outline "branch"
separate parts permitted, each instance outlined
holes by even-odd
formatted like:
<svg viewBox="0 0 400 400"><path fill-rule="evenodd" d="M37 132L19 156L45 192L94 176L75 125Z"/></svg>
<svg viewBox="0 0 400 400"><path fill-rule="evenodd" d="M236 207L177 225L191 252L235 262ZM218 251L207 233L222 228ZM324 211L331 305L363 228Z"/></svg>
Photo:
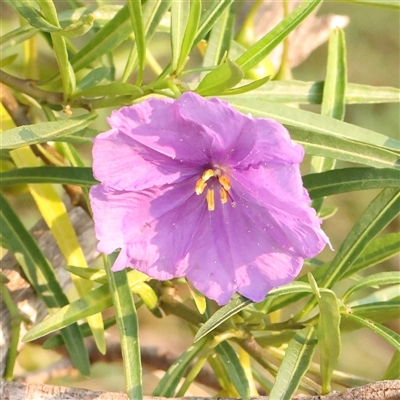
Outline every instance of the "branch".
<svg viewBox="0 0 400 400"><path fill-rule="evenodd" d="M0 399L5 400L65 400L69 399L82 400L129 400L128 395L120 393L93 391L85 389L62 387L63 386L42 385L26 384L14 382L7 382L0 379ZM400 380L394 381L386 381L378 382L355 388L346 390L345 392L333 392L326 396L307 396L295 397L291 400L396 400L400 400ZM209 400L209 398L199 397L179 397L170 400ZM163 397L160 397L144 396L144 400L167 400ZM257 397L252 397L252 400L268 400L269 397L259 396ZM219 397L219 400L233 400L233 399Z"/></svg>
<svg viewBox="0 0 400 400"><path fill-rule="evenodd" d="M58 105L63 105L63 94L59 92L52 92L43 90L33 86L33 80L21 79L11 75L0 69L0 81L6 85L12 88L28 95L37 100L43 100L49 104Z"/></svg>

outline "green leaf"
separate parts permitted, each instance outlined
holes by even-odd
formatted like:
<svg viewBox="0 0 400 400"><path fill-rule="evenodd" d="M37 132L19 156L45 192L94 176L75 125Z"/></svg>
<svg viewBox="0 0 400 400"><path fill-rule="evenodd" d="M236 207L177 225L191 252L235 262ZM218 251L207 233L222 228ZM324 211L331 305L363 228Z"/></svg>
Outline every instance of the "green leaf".
<svg viewBox="0 0 400 400"><path fill-rule="evenodd" d="M295 393L299 385L302 378L307 371L312 359L317 344L317 340L315 336L315 328L310 326L300 331L290 340L280 367L278 371L274 385L269 396L269 400L275 400L290 399Z"/></svg>
<svg viewBox="0 0 400 400"><path fill-rule="evenodd" d="M387 300L385 295L385 299L380 301L353 306L351 308L352 314L365 318L373 320L380 323L385 323L394 320L398 318L398 313L400 302L397 288L395 288L396 296L397 299L393 299Z"/></svg>
<svg viewBox="0 0 400 400"><path fill-rule="evenodd" d="M208 339L207 338L203 338L187 348L187 350L175 361L164 375L153 392L152 396L169 397L174 397L175 392L178 385L180 381L184 375L186 370L194 359L201 351L207 343Z"/></svg>
<svg viewBox="0 0 400 400"><path fill-rule="evenodd" d="M384 189L369 205L362 216L356 223L342 244L331 263L329 268L326 273L326 277L321 285L325 287L330 287L342 277L371 241L388 223L398 215L400 208L400 191L397 189Z"/></svg>
<svg viewBox="0 0 400 400"><path fill-rule="evenodd" d="M28 331L24 340L31 341L62 328L87 317L105 310L113 304L108 284L105 283L87 294L57 311ZM83 271L83 268L68 266L68 269L74 273L86 279L92 279L98 282L105 282L104 274L99 274L98 270L90 271ZM129 285L132 291L139 284L149 279L148 276L135 270L128 272L128 279Z"/></svg>
<svg viewBox="0 0 400 400"><path fill-rule="evenodd" d="M225 341L216 346L215 350L222 362L225 368L230 381L234 386L240 396L244 400L250 400L250 386L248 381L244 370L236 353L233 349L228 342Z"/></svg>
<svg viewBox="0 0 400 400"><path fill-rule="evenodd" d="M254 302L242 296L240 296L235 299L230 301L229 303L218 310L201 326L194 338L194 342L198 341L215 329L228 319L242 310Z"/></svg>
<svg viewBox="0 0 400 400"><path fill-rule="evenodd" d="M256 80L248 84L238 87L231 89L227 90L222 94L233 95L247 93L247 92L252 91L263 85L271 79L270 75L265 77L257 80Z"/></svg>
<svg viewBox="0 0 400 400"><path fill-rule="evenodd" d="M31 341L68 326L78 321L87 317L103 311L113 305L111 296L108 284L104 284L85 295L65 306L51 315L45 320L41 322L28 331L22 340L27 341Z"/></svg>
<svg viewBox="0 0 400 400"><path fill-rule="evenodd" d="M39 10L35 8L36 1L26 0L15 0L14 4L19 13L27 20L29 24L39 30L44 32L57 33L69 37L74 37L81 36L87 32L93 26L94 16L91 14L81 16L80 20L73 23L64 28L51 23L43 17Z"/></svg>
<svg viewBox="0 0 400 400"><path fill-rule="evenodd" d="M186 27L181 47L176 69L176 73L179 74L182 70L187 62L187 58L193 46L199 24L202 4L201 5L201 0L190 0L190 6L189 13Z"/></svg>
<svg viewBox="0 0 400 400"><path fill-rule="evenodd" d="M320 312L317 331L318 343L320 350L320 364L322 383L322 395L331 392L331 386L330 384L333 372L336 366L340 356L341 348L340 323L340 313L338 300L334 292L322 289L318 300Z"/></svg>
<svg viewBox="0 0 400 400"><path fill-rule="evenodd" d="M18 55L19 54L12 54L11 56L5 57L0 60L0 68L3 68L11 64L17 59Z"/></svg>
<svg viewBox="0 0 400 400"><path fill-rule="evenodd" d="M142 81L144 68L145 64L146 50L146 41L143 20L142 9L142 5L140 0L128 0L127 4L128 4L129 13L131 21L132 28L135 35L135 39L138 63L139 68L137 80L136 84L140 85Z"/></svg>
<svg viewBox="0 0 400 400"><path fill-rule="evenodd" d="M26 276L35 291L42 299L48 308L62 307L63 305L68 304L68 300L59 284L54 272L52 268L43 255L36 243L7 202L0 194L0 238L8 238L5 242L1 240L3 244L9 245L8 249L14 253ZM90 367L88 354L84 344L82 335L78 326L74 324L61 331L65 343L71 358L73 365L77 367L81 373L87 376L90 374Z"/></svg>
<svg viewBox="0 0 400 400"><path fill-rule="evenodd" d="M50 33L53 47L61 77L64 95L65 99L69 97L75 90L76 81L75 74L70 62L65 38L55 33ZM60 26L55 6L52 0L41 0L39 4L44 17L48 21L52 24L58 27Z"/></svg>
<svg viewBox="0 0 400 400"><path fill-rule="evenodd" d="M345 1L351 2L373 6L384 7L392 8L399 11L400 9L400 5L398 1L399 0L351 0L347 0Z"/></svg>
<svg viewBox="0 0 400 400"><path fill-rule="evenodd" d="M400 378L400 352L396 351L393 356L391 361L381 380L395 380Z"/></svg>
<svg viewBox="0 0 400 400"><path fill-rule="evenodd" d="M321 114L327 116L340 120L343 120L345 112L345 96L347 80L346 48L344 32L340 28L336 28L331 32L329 40L328 57L327 71L325 81L321 110Z"/></svg>
<svg viewBox="0 0 400 400"><path fill-rule="evenodd" d="M230 44L233 36L233 31L234 13L231 12L230 9L226 9L221 15L211 30L209 38L203 60L203 67L209 67L213 66L218 65L222 62L223 58L229 53Z"/></svg>
<svg viewBox="0 0 400 400"><path fill-rule="evenodd" d="M271 118L277 120L283 124L300 129L304 134L303 140L307 145L306 133L310 134L314 133L320 136L326 136L328 141L334 138L339 138L343 140L346 146L353 141L396 151L400 151L400 141L386 136L373 131L311 112L270 102L262 96L258 97L253 96L249 98L246 96L228 96L223 98L227 100L236 108L243 113L265 118Z"/></svg>
<svg viewBox="0 0 400 400"><path fill-rule="evenodd" d="M143 91L137 86L129 83L119 82L114 82L112 83L103 85L93 86L80 92L79 96L85 97L108 96L118 96L118 95L122 96L127 95L137 97L143 96Z"/></svg>
<svg viewBox="0 0 400 400"><path fill-rule="evenodd" d="M200 328L197 333L194 340L196 341L207 335L209 333L214 330L224 322L254 302L242 296L240 296L235 299L215 312ZM310 285L306 283L296 281L289 284L272 289L268 295L268 299L278 297L278 298L285 295L295 293L312 293Z"/></svg>
<svg viewBox="0 0 400 400"><path fill-rule="evenodd" d="M65 167L43 166L41 167L37 167L17 168L6 172L0 173L0 180L2 185L37 183L46 183L73 184L83 186L89 186L100 183L93 177L92 169L87 167Z"/></svg>
<svg viewBox="0 0 400 400"><path fill-rule="evenodd" d="M322 0L312 0L310 1L305 1L299 6L274 28L253 45L243 54L236 60L237 63L242 69L245 72L255 66L260 62L278 45L321 3Z"/></svg>
<svg viewBox="0 0 400 400"><path fill-rule="evenodd" d="M342 314L342 318L347 319L369 329L379 335L396 349L396 351L400 351L400 335L385 326L373 321L361 317L353 314L349 314L345 313L347 314Z"/></svg>
<svg viewBox="0 0 400 400"><path fill-rule="evenodd" d="M127 4L124 7L120 9L114 17L96 33L94 37L82 48L74 56L71 60L71 64L76 72L87 66L92 62L108 52L110 52L122 43L132 32L132 25L129 19L130 15Z"/></svg>
<svg viewBox="0 0 400 400"><path fill-rule="evenodd" d="M395 187L400 188L399 171L394 169L358 168L345 168L341 169L306 175L302 177L304 185L312 199L353 191L391 187Z"/></svg>
<svg viewBox="0 0 400 400"><path fill-rule="evenodd" d="M116 320L118 328L125 375L126 388L128 396L133 400L139 399L143 399L142 382L142 372L140 354L140 349L138 331L138 321L136 309L128 281L126 269L116 272L111 272L111 263L105 255L105 267L109 284L112 300L116 315Z"/></svg>
<svg viewBox="0 0 400 400"><path fill-rule="evenodd" d="M105 67L100 67L95 69L94 69L87 74L77 85L75 93L74 92L73 97L76 97L80 92L90 88L99 84L99 83L110 75L110 69Z"/></svg>
<svg viewBox="0 0 400 400"><path fill-rule="evenodd" d="M215 24L216 21L222 14L233 2L233 0L213 0L212 2L205 12L201 15L200 22L196 37L194 41L193 46L197 44L201 40L205 37L205 36Z"/></svg>
<svg viewBox="0 0 400 400"><path fill-rule="evenodd" d="M273 80L249 93L245 97L248 101L256 99L263 98L271 102L279 103L321 104L324 87L324 82L320 81L316 82L309 82L294 80ZM384 87L347 83L346 87L345 98L346 104L363 104L386 103L396 103L400 102L400 89L392 87Z"/></svg>
<svg viewBox="0 0 400 400"><path fill-rule="evenodd" d="M349 297L359 290L367 287L378 286L392 284L400 284L400 271L392 271L390 272L383 272L374 274L366 277L362 279L349 288L342 297L342 301L345 302L347 301ZM399 296L400 294L400 287L399 289Z"/></svg>
<svg viewBox="0 0 400 400"><path fill-rule="evenodd" d="M377 238L370 242L366 249L360 255L357 260L343 275L341 279L346 278L360 271L378 264L400 253L400 231L395 233L390 233L382 237Z"/></svg>
<svg viewBox="0 0 400 400"><path fill-rule="evenodd" d="M96 118L97 114L92 112L75 118L71 118L54 122L43 122L31 125L27 125L8 130L3 132L1 137L0 148L3 149L12 149L32 144L41 143L65 136L71 135L85 128Z"/></svg>
<svg viewBox="0 0 400 400"><path fill-rule="evenodd" d="M240 82L244 75L243 72L239 66L231 60L227 59L225 63L219 66L206 75L196 88L195 92L203 96L209 96L217 94L231 88Z"/></svg>
<svg viewBox="0 0 400 400"><path fill-rule="evenodd" d="M328 134L326 135L319 132L315 132L315 127L309 128L313 130L307 130L290 126L286 126L290 133L292 139L296 141L303 146L307 154L337 159L353 163L357 163L379 168L395 168L400 169L399 155L392 151L385 148L380 147Z"/></svg>
<svg viewBox="0 0 400 400"><path fill-rule="evenodd" d="M172 54L172 68L174 72L177 68L183 40L189 16L190 8L191 7L190 2L184 1L172 1L171 6L171 35L170 35Z"/></svg>
<svg viewBox="0 0 400 400"><path fill-rule="evenodd" d="M146 2L143 5L143 16L145 37L145 41L149 42L151 38L162 21L164 15L170 6L171 0L154 0L156 1ZM138 54L134 45L131 49L124 71L121 78L121 82L128 82L131 76L134 71L138 58Z"/></svg>

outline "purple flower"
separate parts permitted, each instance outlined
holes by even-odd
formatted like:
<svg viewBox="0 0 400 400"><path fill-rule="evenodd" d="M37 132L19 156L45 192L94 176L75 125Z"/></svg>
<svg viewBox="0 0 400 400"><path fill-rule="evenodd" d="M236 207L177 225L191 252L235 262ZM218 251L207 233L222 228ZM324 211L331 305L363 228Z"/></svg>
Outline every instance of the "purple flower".
<svg viewBox="0 0 400 400"><path fill-rule="evenodd" d="M329 241L320 227L320 221L311 207L307 191L303 188L299 167L304 155L303 148L291 140L286 129L275 120L254 118L239 113L227 103L214 98L208 100L188 91L179 100L153 99L114 111L109 119L111 130L101 134L94 140L93 157L93 174L101 183L90 191L99 251L109 254L120 247L120 253L113 267L114 272L130 266L156 279L165 280L177 277L187 277L198 290L221 305L227 303L236 291L254 301L261 301L272 288L291 282L298 275L304 259L316 256Z"/></svg>

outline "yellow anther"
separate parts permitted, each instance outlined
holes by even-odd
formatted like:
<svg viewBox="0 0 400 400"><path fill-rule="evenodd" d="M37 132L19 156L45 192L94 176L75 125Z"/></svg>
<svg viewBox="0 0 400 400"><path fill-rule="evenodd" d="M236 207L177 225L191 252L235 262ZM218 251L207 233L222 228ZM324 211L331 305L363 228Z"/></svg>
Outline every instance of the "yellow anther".
<svg viewBox="0 0 400 400"><path fill-rule="evenodd" d="M202 175L202 178L201 179L205 182L209 180L210 178L214 177L214 171L211 169L206 170Z"/></svg>
<svg viewBox="0 0 400 400"><path fill-rule="evenodd" d="M227 191L222 187L220 190L220 195L221 203L223 204L227 203L229 196Z"/></svg>
<svg viewBox="0 0 400 400"><path fill-rule="evenodd" d="M207 184L203 179L198 179L195 186L195 191L197 195L198 195L202 194Z"/></svg>
<svg viewBox="0 0 400 400"><path fill-rule="evenodd" d="M231 187L231 184L229 178L226 176L220 176L219 178L219 182L226 191L229 191Z"/></svg>
<svg viewBox="0 0 400 400"><path fill-rule="evenodd" d="M206 196L206 198L208 206L208 210L210 211L214 211L215 207L214 194L214 190L212 189L208 189Z"/></svg>

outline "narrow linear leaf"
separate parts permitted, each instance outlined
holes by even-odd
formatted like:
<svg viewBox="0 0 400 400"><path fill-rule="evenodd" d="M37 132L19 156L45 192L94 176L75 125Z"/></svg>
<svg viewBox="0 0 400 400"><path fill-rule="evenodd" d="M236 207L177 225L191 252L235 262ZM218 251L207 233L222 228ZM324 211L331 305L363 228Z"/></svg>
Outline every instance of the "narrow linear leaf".
<svg viewBox="0 0 400 400"><path fill-rule="evenodd" d="M290 341L281 365L278 371L274 385L270 393L269 398L271 400L291 399L298 387L302 378L307 371L310 364L317 345L317 340L315 336L315 328L310 326L298 332Z"/></svg>
<svg viewBox="0 0 400 400"><path fill-rule="evenodd" d="M93 290L84 296L63 307L35 326L28 331L22 340L26 342L35 340L59 329L61 329L97 313L105 310L113 305L108 283Z"/></svg>
<svg viewBox="0 0 400 400"><path fill-rule="evenodd" d="M225 94L230 95L248 93L246 92L252 91L263 85L271 79L270 75L265 77L257 80L256 80L246 85L245 85L227 90L222 94Z"/></svg>
<svg viewBox="0 0 400 400"><path fill-rule="evenodd" d="M110 69L105 67L100 67L92 70L77 84L75 92L72 97L77 97L81 91L88 89L99 84L101 81L110 76Z"/></svg>
<svg viewBox="0 0 400 400"><path fill-rule="evenodd" d="M321 110L321 114L339 120L343 120L345 113L345 94L347 82L346 47L345 43L344 32L337 27L331 33L329 39L327 70L325 80ZM314 156L311 160L311 172L321 172L334 169L336 162L335 158L330 158L318 156ZM322 210L324 199L320 198L312 201L311 205L317 212L322 219Z"/></svg>
<svg viewBox="0 0 400 400"><path fill-rule="evenodd" d="M62 82L64 97L67 98L75 91L76 82L76 78L69 59L66 41L64 37L59 35L56 33L50 33L55 54ZM41 0L39 3L42 12L45 19L55 26L60 27L57 14L57 11L52 0Z"/></svg>
<svg viewBox="0 0 400 400"><path fill-rule="evenodd" d="M145 37L145 41L149 42L151 38L162 21L164 15L170 6L172 0L154 0L156 1L146 2L143 5L143 16ZM136 50L134 45L132 47L126 63L124 71L121 78L121 82L128 82L136 67L137 62L138 58L138 54Z"/></svg>
<svg viewBox="0 0 400 400"><path fill-rule="evenodd" d="M200 0L191 0L189 3L190 5L188 17L186 26L177 62L176 71L177 75L181 72L185 65L190 52L194 44L194 40L196 35L199 23L202 5Z"/></svg>
<svg viewBox="0 0 400 400"><path fill-rule="evenodd" d="M207 74L197 87L195 91L199 94L203 96L208 96L216 94L222 92L231 88L240 82L244 75L243 72L239 66L231 60L227 59L225 63L219 66Z"/></svg>
<svg viewBox="0 0 400 400"><path fill-rule="evenodd" d="M172 1L171 6L171 33L170 37L171 41L172 57L172 68L174 72L177 69L184 36L188 21L190 9L190 2L182 1Z"/></svg>
<svg viewBox="0 0 400 400"><path fill-rule="evenodd" d="M258 64L300 24L321 2L323 0L313 0L311 1L305 1L299 6L274 28L253 45L243 54L236 60L237 64L241 67L243 71L247 71Z"/></svg>
<svg viewBox="0 0 400 400"><path fill-rule="evenodd" d="M363 318L370 319L379 323L385 323L394 320L398 318L398 313L400 305L400 301L397 288L395 290L397 297L388 300L386 297L375 302L369 302L365 304L357 305L353 305L350 303L352 314Z"/></svg>
<svg viewBox="0 0 400 400"><path fill-rule="evenodd" d="M306 175L302 177L303 183L312 199L353 191L362 190L383 188L387 187L400 188L399 170L386 168L381 169L371 168L344 168L325 172Z"/></svg>
<svg viewBox="0 0 400 400"><path fill-rule="evenodd" d="M111 266L110 261L106 261L105 266L111 294L116 316L116 321L118 328L125 375L127 393L131 400L143 399L142 382L142 372L140 354L140 349L138 331L138 319L136 309L128 281L126 269L115 273L111 271Z"/></svg>
<svg viewBox="0 0 400 400"><path fill-rule="evenodd" d="M246 98L248 101L261 98L276 103L286 103L315 104L321 104L324 88L324 81L309 82L294 80L275 80L269 82L240 98ZM396 103L400 102L400 89L393 87L384 87L364 85L361 84L347 83L346 87L345 98L346 104L363 104L386 103Z"/></svg>
<svg viewBox="0 0 400 400"><path fill-rule="evenodd" d="M53 236L67 264L71 264L83 267L88 267L83 251L78 240L73 226L71 222L65 205L52 185L43 183L41 184L28 184L29 190L34 200ZM40 164L30 147L26 146L9 152L18 167L39 166ZM102 314L98 314L88 317L88 322L91 327L96 344L101 353L105 353L106 347L103 326ZM92 289L92 282L72 276L73 283L77 290L81 297Z"/></svg>
<svg viewBox="0 0 400 400"><path fill-rule="evenodd" d="M344 241L331 263L329 268L326 273L326 278L321 286L330 287L340 279L346 272L375 236L393 219L398 215L400 208L400 191L397 189L384 189L369 205L362 216L356 223Z"/></svg>
<svg viewBox="0 0 400 400"><path fill-rule="evenodd" d="M175 392L180 381L183 378L186 371L190 364L206 345L208 340L207 338L203 338L192 345L178 358L175 361L164 375L153 392L152 396L169 397L174 397Z"/></svg>
<svg viewBox="0 0 400 400"><path fill-rule="evenodd" d="M196 341L207 335L209 333L214 330L224 322L254 302L242 296L240 296L215 312L200 328L197 333L194 340ZM295 281L289 284L272 289L269 293L269 297L276 297L278 298L287 294L298 293L312 293L312 289L308 283Z"/></svg>
<svg viewBox="0 0 400 400"><path fill-rule="evenodd" d="M41 143L65 136L71 135L85 128L96 118L97 114L92 112L82 116L54 122L43 122L36 124L22 126L5 131L0 134L0 149L13 149L32 144Z"/></svg>
<svg viewBox="0 0 400 400"><path fill-rule="evenodd" d="M94 314L101 312L113 305L108 283L105 283L73 302L63 307L38 324L28 331L23 340L26 341L31 341L53 332ZM147 276L137 271L130 271L128 274L128 280L130 288L133 289L137 284L149 279ZM98 281L103 282L105 276L96 278ZM87 274L80 273L79 276L85 275L87 278ZM77 271L77 268L72 268L68 268Z"/></svg>
<svg viewBox="0 0 400 400"><path fill-rule="evenodd" d="M242 310L254 302L242 296L240 296L235 299L230 301L229 303L218 310L201 326L194 338L194 342L197 342L224 322L228 319Z"/></svg>
<svg viewBox="0 0 400 400"><path fill-rule="evenodd" d="M225 368L228 375L230 381L233 385L243 400L250 400L250 386L247 377L238 357L236 353L233 349L228 342L225 341L216 346L215 351L219 356Z"/></svg>
<svg viewBox="0 0 400 400"><path fill-rule="evenodd" d="M306 132L315 133L332 137L337 137L347 141L351 140L392 150L396 152L400 152L400 141L370 130L324 116L308 111L270 102L262 96L258 97L252 97L249 99L244 96L227 96L223 98L229 101L235 108L244 113L249 113L255 116L266 118L271 118L277 120L283 124L300 129Z"/></svg>
<svg viewBox="0 0 400 400"><path fill-rule="evenodd" d="M144 68L145 64L146 50L146 43L144 27L143 20L142 5L140 0L129 0L127 2L133 31L135 35L135 40L137 55L139 69L136 84L140 85L142 81Z"/></svg>
<svg viewBox="0 0 400 400"><path fill-rule="evenodd" d="M95 36L81 49L74 56L71 60L71 64L76 72L87 66L92 62L106 53L110 52L122 43L132 32L132 25L129 19L130 15L127 4L122 8L121 8L113 18L97 32Z"/></svg>
<svg viewBox="0 0 400 400"><path fill-rule="evenodd" d="M93 86L80 92L79 96L85 97L108 96L123 96L127 95L137 97L143 96L143 92L138 86L123 82L114 82L112 83L103 85Z"/></svg>
<svg viewBox="0 0 400 400"><path fill-rule="evenodd" d="M400 11L400 5L397 1L389 0L345 0L351 2L368 5L372 6L385 7L392 8L396 10Z"/></svg>
<svg viewBox="0 0 400 400"><path fill-rule="evenodd" d="M197 44L201 40L205 37L205 36L215 24L216 21L222 14L233 2L233 0L214 0L207 9L201 16L199 26L196 37L194 41L193 46Z"/></svg>
<svg viewBox="0 0 400 400"><path fill-rule="evenodd" d="M37 183L46 183L73 184L83 186L89 186L100 183L93 177L92 169L87 167L64 167L43 166L39 167L17 168L6 172L0 173L0 180L2 185Z"/></svg>
<svg viewBox="0 0 400 400"><path fill-rule="evenodd" d="M362 279L350 287L345 293L342 297L342 301L345 302L347 301L349 297L359 290L368 287L385 285L394 284L400 284L400 271L392 271L390 272L383 272L374 274L366 277ZM399 291L399 297L400 295L400 287L398 287Z"/></svg>
<svg viewBox="0 0 400 400"><path fill-rule="evenodd" d="M211 30L209 38L203 60L203 67L209 67L219 65L222 61L225 54L228 54L233 33L234 14L230 12L230 9L226 9L221 15Z"/></svg>
<svg viewBox="0 0 400 400"><path fill-rule="evenodd" d="M389 365L382 378L382 380L395 380L400 378L400 352L396 351L393 356Z"/></svg>
<svg viewBox="0 0 400 400"><path fill-rule="evenodd" d="M340 356L341 350L340 316L339 303L335 293L329 290L321 290L318 301L320 312L317 333L318 343L320 350L320 366L322 382L322 395L331 392L331 383L332 375Z"/></svg>
<svg viewBox="0 0 400 400"><path fill-rule="evenodd" d="M35 291L43 300L48 308L61 307L68 304L68 300L59 284L54 272L48 262L43 255L36 243L7 202L0 193L0 237L6 237L9 245L9 250L15 254L25 274ZM74 323L61 331L65 343L71 358L72 363L79 369L81 373L87 376L90 374L90 369L88 353L83 342L83 338L78 326Z"/></svg>
<svg viewBox="0 0 400 400"><path fill-rule="evenodd" d="M327 116L340 120L343 120L345 112L345 96L347 81L346 48L344 31L339 28L335 28L331 33L329 38L328 57L327 71L325 81L321 110L321 114Z"/></svg>
<svg viewBox="0 0 400 400"><path fill-rule="evenodd" d="M313 127L311 131L287 125L286 127L289 131L292 139L296 141L303 146L307 154L331 158L349 162L356 163L378 168L393 168L400 169L400 155L388 149L356 141L350 139L328 134L327 135L316 132Z"/></svg>
<svg viewBox="0 0 400 400"><path fill-rule="evenodd" d="M369 329L375 333L380 336L390 344L397 350L395 351L400 351L400 335L385 326L378 323L362 317L353 314L349 314L345 313L347 314L342 314L342 318L351 320L351 321L355 322L361 326Z"/></svg>
<svg viewBox="0 0 400 400"><path fill-rule="evenodd" d="M400 253L400 232L396 232L394 233L390 233L382 237L377 238L370 242L366 249L363 251L357 260L343 275L341 279L346 278L360 271L383 262L384 261L391 258Z"/></svg>

